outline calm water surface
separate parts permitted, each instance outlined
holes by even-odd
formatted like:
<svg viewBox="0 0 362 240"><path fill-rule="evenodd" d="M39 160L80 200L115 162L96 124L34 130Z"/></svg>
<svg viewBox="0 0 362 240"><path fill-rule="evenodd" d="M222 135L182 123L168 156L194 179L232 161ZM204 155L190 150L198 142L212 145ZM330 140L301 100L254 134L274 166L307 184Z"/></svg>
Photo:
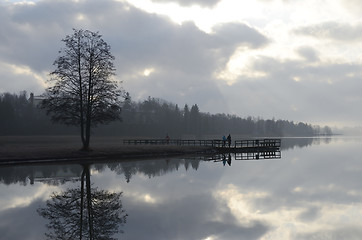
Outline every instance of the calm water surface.
<svg viewBox="0 0 362 240"><path fill-rule="evenodd" d="M282 139L282 159L239 161L232 156L231 166L222 162L206 161L199 159L169 158L165 159L122 162L102 163L88 166L74 165L23 166L0 168L0 239L55 239L59 236L72 239L78 239L81 231L84 239L89 238L89 234L106 239L198 239L203 240L228 239L362 239L362 138L341 138L327 139ZM84 229L89 229L87 199L92 201L92 234ZM83 227L80 231L81 208L83 211ZM80 204L82 189L84 204Z"/></svg>

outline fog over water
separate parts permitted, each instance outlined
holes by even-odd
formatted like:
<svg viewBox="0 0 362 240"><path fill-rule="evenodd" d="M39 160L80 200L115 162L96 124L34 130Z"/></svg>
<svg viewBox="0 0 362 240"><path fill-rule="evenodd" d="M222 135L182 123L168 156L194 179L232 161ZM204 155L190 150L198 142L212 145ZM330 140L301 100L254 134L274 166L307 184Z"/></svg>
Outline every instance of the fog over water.
<svg viewBox="0 0 362 240"><path fill-rule="evenodd" d="M124 232L112 236L123 239L341 239L357 239L361 236L362 200L362 163L360 162L362 138L341 138L323 139L282 139L282 155L281 159L240 161L232 158L231 166L222 162L206 161L201 158L175 158L101 163L90 166L90 178L93 194L104 190L106 194L122 192L120 199L127 221L118 228ZM37 213L38 208L46 208L45 200L50 200L53 192L59 194L73 188L79 193L81 187L80 179L86 166L74 165L60 166L56 165L42 166L36 165L0 168L0 191L3 193L0 198L0 232L3 239L42 239L50 230L45 227L48 221Z"/></svg>

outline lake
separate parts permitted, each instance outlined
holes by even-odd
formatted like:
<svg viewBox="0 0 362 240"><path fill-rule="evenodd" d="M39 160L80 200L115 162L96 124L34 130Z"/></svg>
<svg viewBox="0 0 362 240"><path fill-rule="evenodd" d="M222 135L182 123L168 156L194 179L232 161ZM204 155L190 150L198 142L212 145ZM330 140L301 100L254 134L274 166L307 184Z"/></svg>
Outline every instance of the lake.
<svg viewBox="0 0 362 240"><path fill-rule="evenodd" d="M140 161L104 162L91 165L33 165L0 168L0 239L57 239L79 239L80 235L85 238L103 239L198 239L202 240L235 239L362 239L362 138L333 137L335 138L282 138L281 158L271 159L237 160L231 154L231 162L215 161L209 157L148 159Z"/></svg>

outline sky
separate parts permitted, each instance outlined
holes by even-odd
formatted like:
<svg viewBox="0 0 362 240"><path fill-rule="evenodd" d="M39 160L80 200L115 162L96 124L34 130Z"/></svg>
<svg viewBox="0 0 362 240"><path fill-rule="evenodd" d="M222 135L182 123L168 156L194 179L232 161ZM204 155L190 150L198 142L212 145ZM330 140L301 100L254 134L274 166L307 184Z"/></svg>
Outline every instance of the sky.
<svg viewBox="0 0 362 240"><path fill-rule="evenodd" d="M54 70L53 63L63 45L61 40L72 33L74 28L99 32L111 47L111 51L115 57L116 79L122 88L129 93L134 101L142 101L150 96L167 100L180 106L197 104L202 112L235 114L242 117L252 116L267 119L272 118L340 127L345 126L360 126L362 115L362 80L362 23L361 19L362 1L356 0L262 0L244 1L222 0L75 0L71 1L59 0L16 1L0 0L0 92L18 93L23 90L39 95L44 92L50 72Z"/></svg>

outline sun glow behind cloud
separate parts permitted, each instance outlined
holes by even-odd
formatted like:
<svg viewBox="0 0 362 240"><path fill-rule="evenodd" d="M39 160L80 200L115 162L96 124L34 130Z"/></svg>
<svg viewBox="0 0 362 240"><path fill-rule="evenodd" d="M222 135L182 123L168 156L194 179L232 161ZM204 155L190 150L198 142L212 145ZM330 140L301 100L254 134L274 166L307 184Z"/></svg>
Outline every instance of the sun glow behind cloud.
<svg viewBox="0 0 362 240"><path fill-rule="evenodd" d="M147 77L151 75L155 70L154 68L146 68L145 70L144 68L143 75Z"/></svg>

